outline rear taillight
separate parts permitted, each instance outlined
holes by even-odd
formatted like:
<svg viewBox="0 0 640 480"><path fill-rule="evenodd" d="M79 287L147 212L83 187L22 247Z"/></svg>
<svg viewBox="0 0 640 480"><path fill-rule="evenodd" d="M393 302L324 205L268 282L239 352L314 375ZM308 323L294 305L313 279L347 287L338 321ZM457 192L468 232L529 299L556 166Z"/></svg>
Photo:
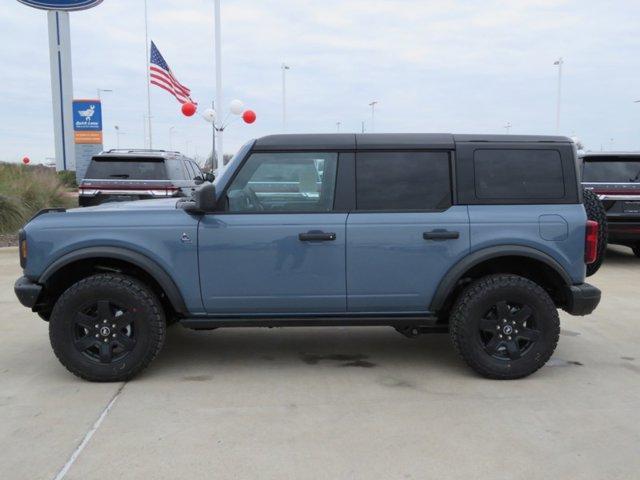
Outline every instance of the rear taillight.
<svg viewBox="0 0 640 480"><path fill-rule="evenodd" d="M597 260L598 240L599 226L598 222L592 220L588 220L586 226L585 254L585 264L593 264Z"/></svg>

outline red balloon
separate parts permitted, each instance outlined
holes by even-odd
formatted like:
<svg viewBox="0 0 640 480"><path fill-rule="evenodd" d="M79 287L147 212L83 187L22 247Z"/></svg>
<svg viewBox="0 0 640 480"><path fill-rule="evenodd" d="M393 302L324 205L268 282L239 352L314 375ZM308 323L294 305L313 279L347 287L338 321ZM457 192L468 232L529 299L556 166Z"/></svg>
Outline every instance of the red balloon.
<svg viewBox="0 0 640 480"><path fill-rule="evenodd" d="M197 108L195 104L188 102L183 104L181 109L183 114L188 117L189 117L193 116L196 112Z"/></svg>
<svg viewBox="0 0 640 480"><path fill-rule="evenodd" d="M22 160L23 164L26 165L30 163L30 158L25 156Z"/></svg>
<svg viewBox="0 0 640 480"><path fill-rule="evenodd" d="M255 122L257 117L255 112L251 110L247 110L243 113L242 117L245 123L250 124L254 123Z"/></svg>

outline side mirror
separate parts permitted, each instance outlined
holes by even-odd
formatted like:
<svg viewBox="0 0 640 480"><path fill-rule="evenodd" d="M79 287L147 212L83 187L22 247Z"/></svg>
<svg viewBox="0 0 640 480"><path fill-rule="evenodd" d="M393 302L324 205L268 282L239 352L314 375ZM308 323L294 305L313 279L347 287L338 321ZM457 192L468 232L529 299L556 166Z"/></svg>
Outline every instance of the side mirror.
<svg viewBox="0 0 640 480"><path fill-rule="evenodd" d="M215 211L217 202L216 197L216 190L215 186L211 183L206 183L196 190L194 194L196 207L199 211L206 213Z"/></svg>
<svg viewBox="0 0 640 480"><path fill-rule="evenodd" d="M215 211L217 202L216 199L216 191L215 186L211 183L206 183L197 189L193 194L193 200L189 201L183 201L178 203L178 207L191 214L199 215Z"/></svg>
<svg viewBox="0 0 640 480"><path fill-rule="evenodd" d="M201 185L205 181L201 176L197 176L193 179L196 185Z"/></svg>
<svg viewBox="0 0 640 480"><path fill-rule="evenodd" d="M204 181L212 183L215 179L215 175L212 173L209 172L204 174Z"/></svg>

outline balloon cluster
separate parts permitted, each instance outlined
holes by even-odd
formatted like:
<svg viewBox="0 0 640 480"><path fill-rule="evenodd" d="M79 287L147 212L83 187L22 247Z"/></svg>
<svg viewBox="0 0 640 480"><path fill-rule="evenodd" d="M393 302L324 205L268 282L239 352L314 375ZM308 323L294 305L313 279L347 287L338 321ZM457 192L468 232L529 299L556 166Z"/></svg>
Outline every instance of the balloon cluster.
<svg viewBox="0 0 640 480"><path fill-rule="evenodd" d="M258 117L254 111L249 109L245 110L243 102L237 99L230 102L230 110L231 114L241 117L245 123L250 124L254 123ZM193 116L197 110L197 106L191 102L187 102L182 105L181 109L183 114L188 117ZM217 113L214 109L208 108L202 113L202 117L208 122L214 124L218 118Z"/></svg>

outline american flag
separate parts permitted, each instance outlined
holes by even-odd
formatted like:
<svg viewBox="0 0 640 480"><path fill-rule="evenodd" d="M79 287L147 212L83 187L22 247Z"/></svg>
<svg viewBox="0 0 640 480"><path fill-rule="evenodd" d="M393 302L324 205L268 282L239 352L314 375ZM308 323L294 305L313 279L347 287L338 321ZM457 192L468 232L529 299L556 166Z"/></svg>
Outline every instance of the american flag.
<svg viewBox="0 0 640 480"><path fill-rule="evenodd" d="M150 83L159 87L169 92L182 104L189 102L196 104L190 97L191 91L176 79L161 53L159 51L152 40L150 55Z"/></svg>

